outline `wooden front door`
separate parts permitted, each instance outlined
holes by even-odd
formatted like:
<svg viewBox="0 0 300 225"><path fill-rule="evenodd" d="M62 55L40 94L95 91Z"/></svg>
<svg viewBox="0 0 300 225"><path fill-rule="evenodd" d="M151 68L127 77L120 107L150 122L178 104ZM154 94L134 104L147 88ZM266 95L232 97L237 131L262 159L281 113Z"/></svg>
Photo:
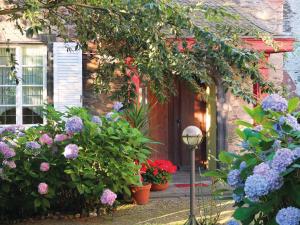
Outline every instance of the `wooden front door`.
<svg viewBox="0 0 300 225"><path fill-rule="evenodd" d="M196 167L206 167L206 163L207 159L206 154L206 115L206 101L201 100L200 96L192 92L183 82L178 82L178 96L173 99L172 107L168 110L173 111L173 123L177 125L172 127L175 129L173 140L175 140L173 145L173 149L170 149L171 153L174 155L175 163L183 169L185 168L189 168L190 162L190 157L189 153L188 146L183 143L181 136L183 129L188 126L193 125L199 127L203 133L204 137L202 142L199 147L196 151Z"/></svg>

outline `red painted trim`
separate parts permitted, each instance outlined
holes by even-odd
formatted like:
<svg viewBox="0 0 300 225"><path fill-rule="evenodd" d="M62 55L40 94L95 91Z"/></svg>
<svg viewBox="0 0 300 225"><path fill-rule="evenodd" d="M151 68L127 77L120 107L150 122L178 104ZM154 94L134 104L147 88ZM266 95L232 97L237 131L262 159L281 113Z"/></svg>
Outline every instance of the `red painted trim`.
<svg viewBox="0 0 300 225"><path fill-rule="evenodd" d="M245 42L245 43L242 47L257 51L268 53L273 53L288 52L292 52L294 49L295 38L273 38L274 41L276 46L279 48L276 50L271 46L267 45L263 40L250 37L245 37L241 39Z"/></svg>

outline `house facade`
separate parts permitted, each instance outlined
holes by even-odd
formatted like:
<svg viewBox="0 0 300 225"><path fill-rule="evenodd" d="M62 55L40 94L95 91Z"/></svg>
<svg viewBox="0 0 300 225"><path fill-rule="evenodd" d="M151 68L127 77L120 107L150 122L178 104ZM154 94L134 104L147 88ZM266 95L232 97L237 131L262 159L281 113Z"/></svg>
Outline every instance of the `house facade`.
<svg viewBox="0 0 300 225"><path fill-rule="evenodd" d="M97 59L92 52L87 53L74 50L75 43L64 44L54 36L44 35L34 38L26 38L9 22L0 17L0 126L15 124L20 125L29 125L43 122L41 110L44 103L54 104L55 108L62 111L69 106L85 106L93 113L101 114L110 111L113 104L105 94L95 94L92 86L98 65ZM177 90L179 94L173 97L165 104L156 104L151 112L149 125L151 132L151 137L155 140L161 142L153 153L153 158L160 158L169 159L183 168L189 164L187 150L181 141L181 132L187 125L197 125L203 132L204 138L196 157L198 166L215 168L215 163L211 156L216 156L219 150L238 151L238 140L234 133L236 126L234 122L237 119L248 119L241 109L246 103L223 91L221 82L205 88L208 97L205 101L189 90L184 83L177 81ZM232 0L228 1L214 0L208 0L211 5L225 5L240 14L250 23L272 34L276 39L279 45L279 51L275 51L260 40L245 36L246 47L265 52L270 63L274 65L276 70L269 69L265 65L261 65L261 71L264 76L278 85L286 85L297 94L299 89L296 80L300 80L297 75L299 68L295 68L298 58L291 55L284 61L284 52L292 51L294 39L289 37L298 37L300 33L299 26L296 21L299 5L296 0ZM11 52L15 53L17 64L15 64L16 70L11 71L13 63L10 57ZM20 79L18 83L9 77L14 71ZM179 1L183 4L188 4L198 2L195 0ZM152 94L148 92L147 96L150 102L153 101ZM259 94L259 87L254 87L255 94ZM191 38L186 40L192 45L194 40ZM11 49L8 53L7 48Z"/></svg>

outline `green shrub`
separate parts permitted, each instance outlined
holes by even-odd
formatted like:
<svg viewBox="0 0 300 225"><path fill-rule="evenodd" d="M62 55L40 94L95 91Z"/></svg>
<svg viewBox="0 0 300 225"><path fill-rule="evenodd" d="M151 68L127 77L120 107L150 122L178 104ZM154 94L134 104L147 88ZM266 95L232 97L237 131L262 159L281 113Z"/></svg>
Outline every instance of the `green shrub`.
<svg viewBox="0 0 300 225"><path fill-rule="evenodd" d="M243 121L237 121L237 125L242 125L243 129L238 129L237 133L242 140L240 154L227 152L221 152L219 159L223 165L222 169L216 171L208 172L205 176L214 176L222 179L227 182L232 189L236 208L233 217L244 225L251 224L263 224L296 225L300 224L300 129L300 125L297 120L300 114L296 111L298 107L299 99L293 98L288 101L277 94L273 94L265 98L260 105L253 109L245 108L245 110L253 120L254 124ZM239 224L235 220L227 224Z"/></svg>
<svg viewBox="0 0 300 225"><path fill-rule="evenodd" d="M129 185L134 184L140 184L139 172L140 166L135 164L136 160L143 162L148 158L150 152L147 146L150 140L146 138L136 129L131 127L127 121L121 119L118 112L114 111L103 117L93 117L83 108L71 108L64 114L56 111L49 106L45 112L47 124L35 126L23 131L11 127L2 129L1 135L2 145L7 144L17 155L5 160L0 144L0 162L4 161L0 179L0 222L7 219L27 217L50 212L79 213L87 213L91 210L98 209L103 206L100 201L104 188L123 195L130 195ZM16 163L16 168L10 168L7 161ZM45 183L48 187L45 191ZM41 183L44 183L38 188Z"/></svg>

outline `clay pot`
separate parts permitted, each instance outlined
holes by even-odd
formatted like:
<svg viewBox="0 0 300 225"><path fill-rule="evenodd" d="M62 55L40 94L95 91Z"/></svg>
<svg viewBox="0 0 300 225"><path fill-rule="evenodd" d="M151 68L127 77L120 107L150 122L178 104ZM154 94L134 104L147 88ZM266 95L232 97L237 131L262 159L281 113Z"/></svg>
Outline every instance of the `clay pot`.
<svg viewBox="0 0 300 225"><path fill-rule="evenodd" d="M167 183L161 184L152 184L151 189L151 191L162 191L166 190L169 186L169 185L168 181Z"/></svg>
<svg viewBox="0 0 300 225"><path fill-rule="evenodd" d="M132 197L135 203L139 205L143 205L148 203L149 201L150 194L150 190L152 185L150 182L149 184L145 184L142 186L132 186L130 187L132 195Z"/></svg>

